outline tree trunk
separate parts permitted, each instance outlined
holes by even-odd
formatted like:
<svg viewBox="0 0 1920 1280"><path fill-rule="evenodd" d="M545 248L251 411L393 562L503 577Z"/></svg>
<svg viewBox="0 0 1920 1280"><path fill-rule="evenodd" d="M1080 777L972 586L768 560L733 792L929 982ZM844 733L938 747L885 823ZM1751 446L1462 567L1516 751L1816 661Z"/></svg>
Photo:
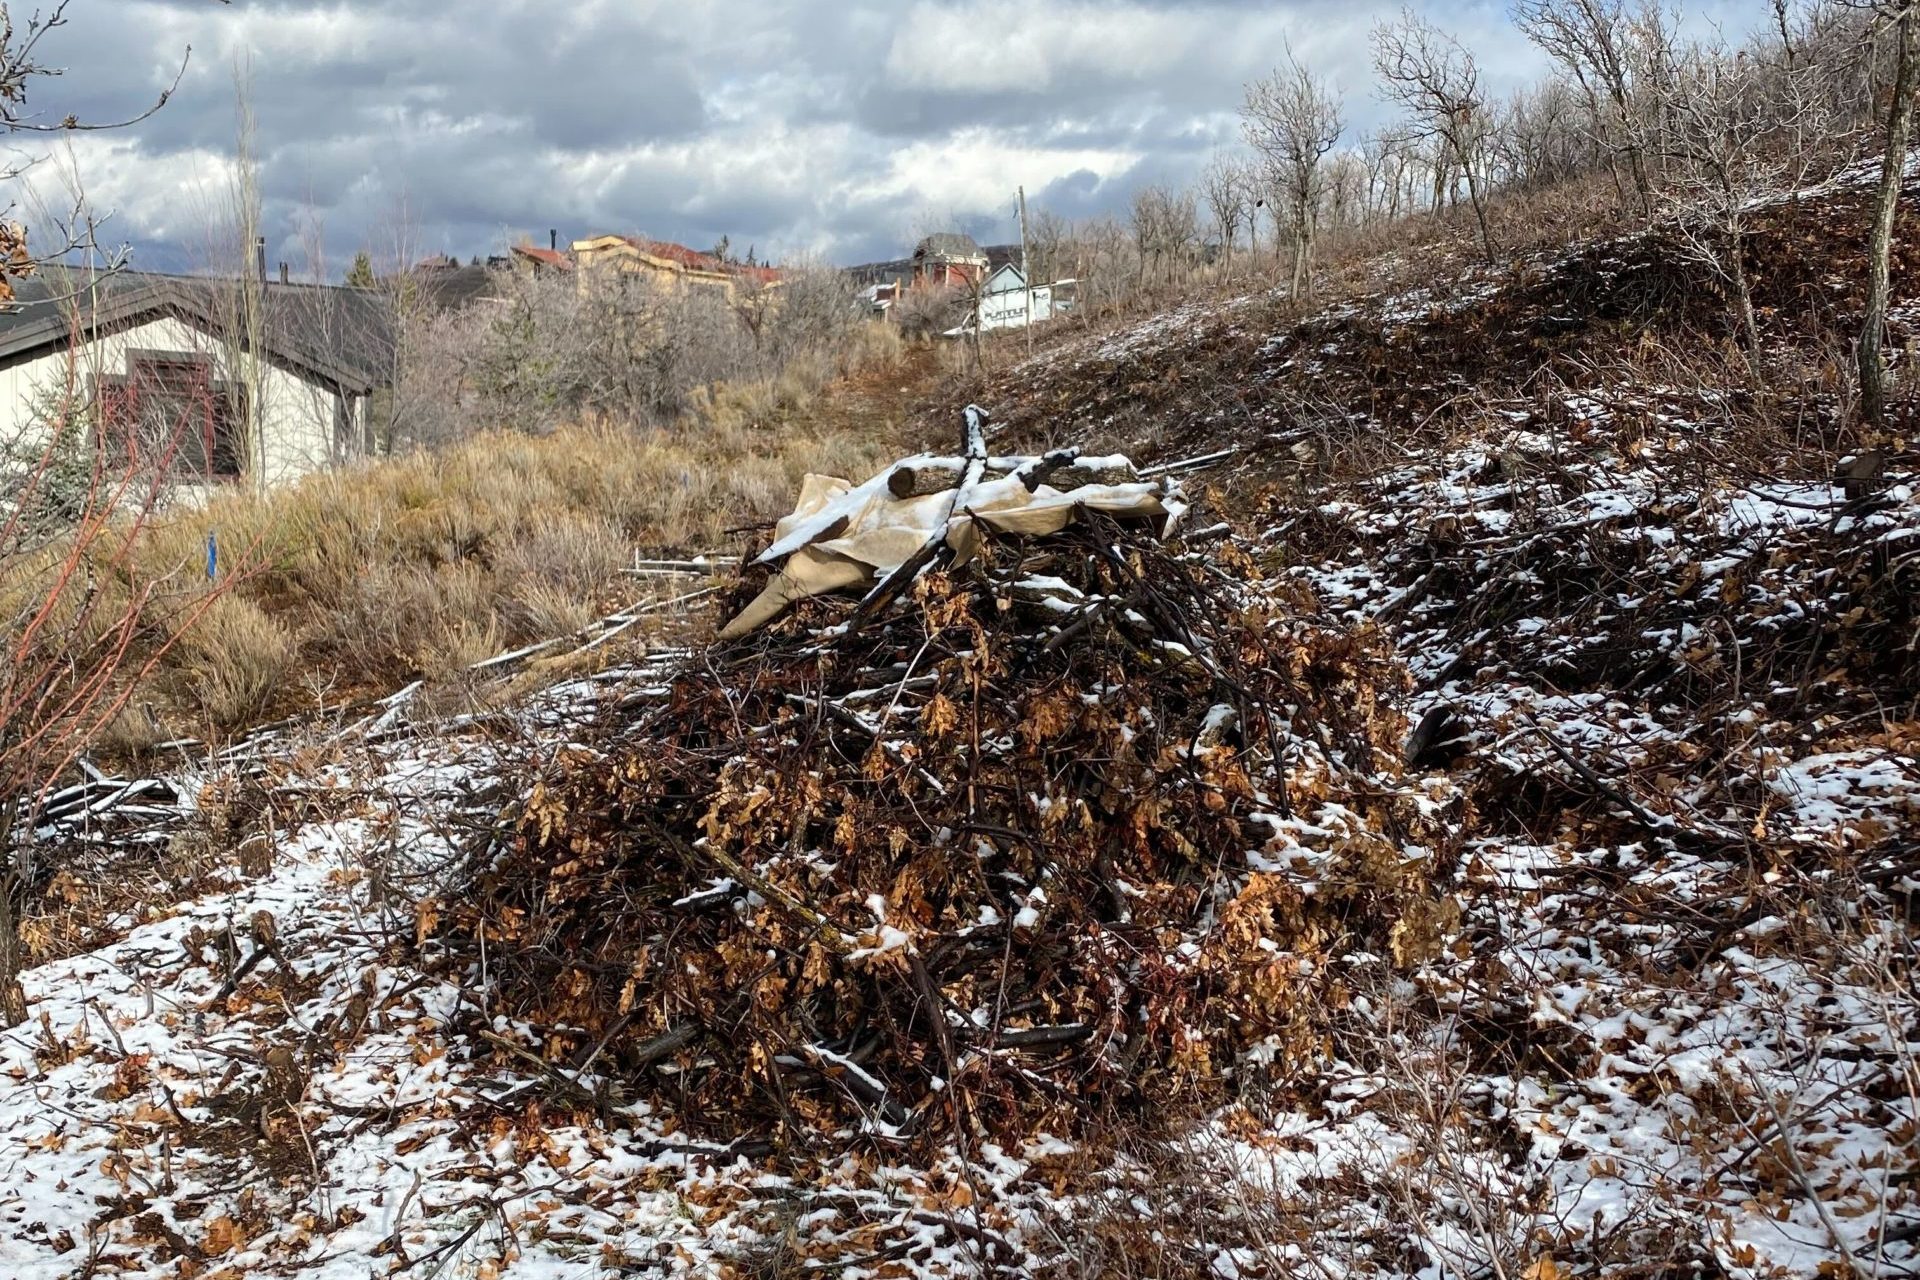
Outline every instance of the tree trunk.
<svg viewBox="0 0 1920 1280"><path fill-rule="evenodd" d="M1470 199L1478 226L1486 261L1492 266L1496 260L1486 209L1472 165L1462 156L1461 167L1465 175Z"/></svg>
<svg viewBox="0 0 1920 1280"><path fill-rule="evenodd" d="M1294 211L1295 227L1295 251L1291 289L1291 298L1296 301L1305 301L1311 295L1311 255L1313 236L1313 226L1309 201L1303 196L1296 198Z"/></svg>
<svg viewBox="0 0 1920 1280"><path fill-rule="evenodd" d="M1609 149L1606 157L1607 169L1615 187L1623 211L1629 207L1629 198L1626 187L1621 175L1617 156Z"/></svg>
<svg viewBox="0 0 1920 1280"><path fill-rule="evenodd" d="M0 888L0 1029L9 1029L25 1023L27 1016L26 998L19 977L24 965L17 925L12 878L8 876L8 882Z"/></svg>
<svg viewBox="0 0 1920 1280"><path fill-rule="evenodd" d="M1746 348L1757 374L1758 370L1757 358L1760 350L1760 338L1755 307L1753 303L1749 278L1744 265L1743 238L1738 231L1730 230L1725 252Z"/></svg>
<svg viewBox="0 0 1920 1280"><path fill-rule="evenodd" d="M1888 115L1882 173L1872 216L1866 308L1857 353L1863 418L1878 428L1884 421L1886 392L1882 350L1889 293L1890 250L1900 190L1903 183L1913 108L1912 66L1915 48L1915 5L1909 0L1898 18L1895 81Z"/></svg>
<svg viewBox="0 0 1920 1280"><path fill-rule="evenodd" d="M1648 174L1643 149L1638 145L1629 141L1626 149L1632 178L1639 197L1643 216L1650 220L1653 214L1654 204L1651 180Z"/></svg>
<svg viewBox="0 0 1920 1280"><path fill-rule="evenodd" d="M18 929L18 908L24 896L25 876L12 842L19 798L10 796L0 801L0 1029L9 1029L25 1022L27 1015L25 994L18 978L25 964Z"/></svg>

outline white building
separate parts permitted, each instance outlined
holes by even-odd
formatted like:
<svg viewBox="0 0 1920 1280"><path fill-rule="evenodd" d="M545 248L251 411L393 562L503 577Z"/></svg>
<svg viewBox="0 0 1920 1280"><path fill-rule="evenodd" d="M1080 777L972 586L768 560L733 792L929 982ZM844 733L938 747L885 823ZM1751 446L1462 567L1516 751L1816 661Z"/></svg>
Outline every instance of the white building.
<svg viewBox="0 0 1920 1280"><path fill-rule="evenodd" d="M1050 285L1030 285L1018 265L1008 263L992 273L983 284L979 304L977 323L982 331L1021 327L1050 319L1053 313L1053 291Z"/></svg>
<svg viewBox="0 0 1920 1280"><path fill-rule="evenodd" d="M0 311L0 453L32 456L57 420L85 421L97 437L169 455L172 471L183 483L208 484L247 478L278 485L368 449L372 395L390 380L391 327L384 301L368 291L267 281L165 276L128 272L88 276L56 270L14 282L15 299Z"/></svg>

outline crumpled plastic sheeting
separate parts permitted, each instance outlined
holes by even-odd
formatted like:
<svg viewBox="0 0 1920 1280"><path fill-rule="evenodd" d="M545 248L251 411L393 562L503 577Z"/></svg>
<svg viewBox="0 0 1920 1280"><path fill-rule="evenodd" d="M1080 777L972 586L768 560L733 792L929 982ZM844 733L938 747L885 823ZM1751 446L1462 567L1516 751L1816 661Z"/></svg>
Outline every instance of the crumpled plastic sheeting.
<svg viewBox="0 0 1920 1280"><path fill-rule="evenodd" d="M998 474L967 489L963 503L958 489L899 499L889 489L889 478L897 468L950 469L964 476L969 458L921 455L894 464L857 487L838 477L807 474L795 510L776 525L774 542L755 559L760 564L784 563L760 594L719 632L719 640L734 639L760 629L800 599L856 588L868 588L908 561L943 530L957 563L964 563L978 548L976 521L997 532L1043 536L1066 527L1081 509L1154 522L1161 537L1168 534L1188 508L1171 480L1083 485L1063 491L1042 482L1030 492L1019 475ZM1006 473L1034 459L1008 457L989 459L990 469Z"/></svg>

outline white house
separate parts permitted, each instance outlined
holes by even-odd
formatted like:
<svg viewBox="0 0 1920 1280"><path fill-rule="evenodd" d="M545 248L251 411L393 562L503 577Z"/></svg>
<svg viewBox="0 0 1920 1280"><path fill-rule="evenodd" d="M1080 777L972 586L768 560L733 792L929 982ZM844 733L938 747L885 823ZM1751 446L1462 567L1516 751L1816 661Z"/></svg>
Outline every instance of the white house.
<svg viewBox="0 0 1920 1280"><path fill-rule="evenodd" d="M0 446L17 455L45 440L51 424L80 407L94 431L127 441L163 432L175 474L184 482L205 484L249 478L278 485L366 450L371 426L370 402L391 366L391 327L383 301L369 291L258 280L166 276L133 272L87 275L56 270L14 282L15 299L0 311Z"/></svg>
<svg viewBox="0 0 1920 1280"><path fill-rule="evenodd" d="M1053 291L1050 285L1029 285L1026 276L1016 264L1008 263L992 273L982 285L977 321L980 330L1017 328L1049 319L1053 313Z"/></svg>

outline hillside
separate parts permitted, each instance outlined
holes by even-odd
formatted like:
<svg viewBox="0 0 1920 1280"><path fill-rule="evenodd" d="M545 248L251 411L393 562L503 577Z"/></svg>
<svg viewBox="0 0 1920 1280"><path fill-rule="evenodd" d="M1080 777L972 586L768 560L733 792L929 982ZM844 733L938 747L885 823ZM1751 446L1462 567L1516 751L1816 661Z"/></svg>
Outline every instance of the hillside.
<svg viewBox="0 0 1920 1280"><path fill-rule="evenodd" d="M59 825L75 868L51 895L29 1024L0 1036L0 1248L14 1275L1439 1276L1904 1276L1920 1268L1920 1004L1913 969L1920 862L1920 453L1905 428L1868 441L1843 419L1835 345L1858 307L1860 186L1847 179L1768 205L1751 257L1766 346L1750 360L1732 344L1721 294L1657 231L1535 254L1495 270L1378 260L1377 285L1305 313L1260 293L1014 347L920 423L934 453L908 459L777 531L774 558L727 586L724 613L744 605L805 547L885 529L889 558L845 597L809 599L737 642L622 656L606 670L450 719L387 703L358 718L278 729L143 793L106 789ZM174 905L112 897L145 858L184 888ZM1918 337L1912 237L1901 241L1894 346ZM964 396L993 412L993 432L954 455Z"/></svg>
<svg viewBox="0 0 1920 1280"><path fill-rule="evenodd" d="M1470 241L1444 237L1360 260L1339 276L1340 296L1304 315L1278 291L1200 301L1146 318L1079 332L1062 325L1036 357L1009 356L967 394L994 409L1008 439L1033 447L1069 440L1125 450L1147 465L1234 447L1258 477L1305 459L1338 470L1378 463L1377 440L1429 442L1493 415L1527 414L1558 427L1573 420L1563 402L1586 395L1660 393L1691 397L1735 396L1718 417L1758 412L1743 369L1728 373L1734 340L1725 293L1671 225L1566 246L1532 249L1494 268L1474 261ZM1772 396L1802 402L1793 412L1802 421L1835 417L1834 382L1864 291L1866 207L1879 163L1862 163L1805 192L1773 198L1755 213L1746 257L1765 347L1757 358ZM1917 241L1905 232L1896 238L1888 348L1903 351L1920 339ZM1909 166L1902 227L1920 196L1920 169Z"/></svg>

